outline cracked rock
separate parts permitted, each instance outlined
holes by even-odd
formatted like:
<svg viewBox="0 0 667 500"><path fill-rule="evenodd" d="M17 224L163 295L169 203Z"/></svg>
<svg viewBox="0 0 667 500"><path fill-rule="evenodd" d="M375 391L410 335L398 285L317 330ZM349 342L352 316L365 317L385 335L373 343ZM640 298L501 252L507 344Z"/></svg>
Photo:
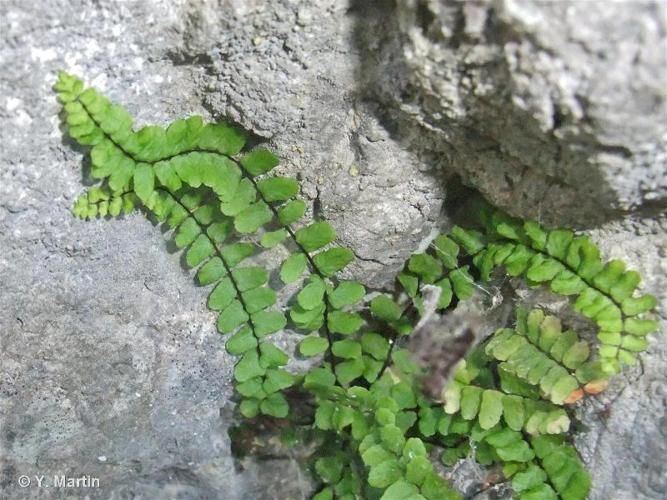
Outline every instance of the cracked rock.
<svg viewBox="0 0 667 500"><path fill-rule="evenodd" d="M446 169L461 175L465 183L481 191L489 200L516 215L539 219L551 225L573 224L582 228L636 210L654 212L667 208L667 125L666 82L667 44L664 2L536 2L529 0L450 2L438 0L407 0L392 8L367 8L359 39L373 62L362 66L366 91L393 108L394 119L406 129L418 129L420 137L413 145L416 150L431 149L446 157Z"/></svg>
<svg viewBox="0 0 667 500"><path fill-rule="evenodd" d="M431 0L311 0L107 0L6 0L0 4L0 190L0 497L12 500L61 498L54 490L18 487L19 475L89 474L100 479L100 488L79 492L92 498L307 498L310 481L289 455L263 461L233 458L228 431L235 423L232 378L234 358L228 355L205 304L207 289L195 286L178 253L170 253L162 231L138 213L115 220L78 221L69 213L72 202L90 180L82 166L82 150L62 138L52 86L59 68L75 73L130 110L138 126L200 113L207 119L228 118L253 132L255 142L267 141L283 160L278 172L299 177L310 214L329 220L358 258L347 274L374 288L390 288L403 260L450 220L443 210L454 175L515 215L589 229L607 257L620 257L644 276L643 290L658 295L661 319L665 312L667 228L659 212L667 206L665 95L665 7L660 2L535 2L524 0L450 2ZM657 334L640 365L617 379L613 391L577 408L582 425L575 442L594 475L591 499L665 498L665 349ZM462 490L473 491L476 469L455 479ZM279 345L291 350L300 337L285 331ZM295 290L286 286L281 303Z"/></svg>

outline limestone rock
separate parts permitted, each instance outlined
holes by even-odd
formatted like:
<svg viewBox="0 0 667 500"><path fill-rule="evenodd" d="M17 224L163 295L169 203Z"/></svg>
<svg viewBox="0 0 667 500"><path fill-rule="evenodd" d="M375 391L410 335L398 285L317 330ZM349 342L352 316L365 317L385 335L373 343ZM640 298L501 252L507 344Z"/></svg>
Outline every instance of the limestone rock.
<svg viewBox="0 0 667 500"><path fill-rule="evenodd" d="M313 213L329 220L359 258L351 274L374 288L390 287L396 270L434 229L449 222L442 210L450 177L455 175L516 215L536 217L551 224L589 227L607 256L620 256L645 276L645 290L659 295L661 315L667 306L664 262L667 245L665 219L650 216L666 207L665 142L665 11L662 3L486 1L476 2L292 0L143 0L96 2L85 0L7 0L0 5L0 279L0 497L9 499L60 498L60 491L18 486L19 475L87 474L100 478L100 488L70 493L93 498L300 498L309 495L309 482L292 459L239 462L232 457L228 429L234 425L231 375L234 359L227 355L205 304L206 290L195 286L157 227L138 214L112 221L78 222L69 212L72 201L90 179L81 170L82 151L62 139L52 87L57 69L73 71L128 108L142 126L192 114L235 120L272 145L283 159L282 172L298 176ZM643 358L643 367L616 380L618 391L580 408L587 427L576 440L595 477L591 499L665 497L664 350L657 338ZM280 345L293 347L296 337L286 331Z"/></svg>
<svg viewBox="0 0 667 500"><path fill-rule="evenodd" d="M667 141L665 68L667 49L665 6L663 2L536 2L529 0L450 2L435 0L408 0L397 3L396 11L369 9L365 17L372 19L360 37L374 62L363 66L366 90L393 108L394 119L408 129L415 127L425 135L414 147L436 151L445 156L445 168L462 176L464 182L480 190L489 200L515 214L540 219L552 225L573 224L583 228L632 210L657 211L667 207Z"/></svg>

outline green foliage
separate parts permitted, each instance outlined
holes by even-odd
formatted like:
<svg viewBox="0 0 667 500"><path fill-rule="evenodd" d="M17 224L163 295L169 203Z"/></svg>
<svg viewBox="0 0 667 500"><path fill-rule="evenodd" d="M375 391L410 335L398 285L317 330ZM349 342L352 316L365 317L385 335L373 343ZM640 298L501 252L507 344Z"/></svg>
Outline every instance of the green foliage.
<svg viewBox="0 0 667 500"><path fill-rule="evenodd" d="M598 327L600 367L608 376L618 373L624 364L635 364L636 353L645 350L648 344L644 336L657 328L657 323L649 317L643 317L656 306L656 300L652 295L634 296L641 279L636 271L626 271L624 262L616 260L603 263L598 249L587 236L579 236L568 230L548 230L533 221L522 222L488 206L483 206L480 211L480 219L484 224L489 242L487 246L471 248L470 254L483 279L488 280L493 270L502 266L510 276L524 276L528 283L535 286L542 284L548 285L552 292L573 298L575 310L594 321Z"/></svg>
<svg viewBox="0 0 667 500"><path fill-rule="evenodd" d="M322 484L313 498L447 499L461 498L436 471L430 457L437 455L445 466L470 457L485 465L500 464L518 499L585 498L591 482L568 438L571 404L604 389L609 378L648 346L646 336L657 328L651 312L656 305L654 296L635 294L641 278L619 261L602 262L599 251L589 238L563 229L548 230L533 221L521 222L479 201L469 213L480 222L477 228L456 227L434 239L425 251L411 256L397 277L398 289L394 295L368 293L360 282L341 280L338 275L354 260L353 251L336 245L336 230L326 221L302 222L307 209L296 180L271 173L280 161L267 149L244 150L246 133L227 123L205 124L199 116L176 121L166 128L150 126L134 131L130 114L72 76L61 72L56 87L71 138L90 148L91 176L98 181L75 201L72 212L79 218L114 217L140 209L162 222L200 285L210 287L207 306L217 314L217 330L226 337L226 352L239 358L233 371L240 412L245 418L268 417L287 420L297 427L298 400L313 403L311 427L322 439L311 464ZM518 306L514 328L501 327L464 356L439 401L422 392L423 377L430 367L419 367L400 343L430 311L425 285L440 288L435 310L443 314L476 295L485 282L501 277L505 275L524 278L530 286L548 286L553 293L572 297L574 309L597 324L597 349L574 331L562 328L560 318ZM290 366L290 354L277 346L274 335L287 327L303 335L294 354L320 360L302 374ZM279 247L283 253L279 269L268 269L256 255ZM270 279L273 270L294 293L286 305L277 306L279 284Z"/></svg>
<svg viewBox="0 0 667 500"><path fill-rule="evenodd" d="M511 429L532 434L549 433L549 434L566 432L569 428L570 420L565 410L550 402L537 390L530 392L524 390L524 386L513 383L513 380L507 380L507 374L514 375L502 364L494 363L492 359L479 356L472 353L468 364L465 360L460 363L453 380L446 389L444 411L449 415L459 416L464 420L477 422L481 429L486 430L492 428L501 422ZM487 343L487 348L498 338L499 332ZM494 377L486 376L491 372L496 372ZM489 380L499 380L496 384L489 383ZM501 336L508 331L499 330ZM484 364L479 363L480 358Z"/></svg>
<svg viewBox="0 0 667 500"><path fill-rule="evenodd" d="M306 204L293 198L298 194L298 182L281 176L262 177L279 164L277 159L269 150L257 149L237 157L245 143L245 133L228 124L205 124L197 117L176 121L166 129L152 126L133 132L131 119L124 109L111 103L92 89L85 89L81 81L62 72L55 86L64 105L70 136L82 144L91 146L92 175L101 182L79 198L74 205L73 214L83 218L127 213L140 205L171 228L175 245L185 251L185 263L195 269L199 284L213 287L208 300L209 308L219 313L216 325L221 334L231 334L227 347L229 352L242 356L234 370L240 394L250 402L242 402L243 413L285 417L288 411L285 397L265 387L285 389L295 382L284 378L277 382L276 372L269 369L287 364L287 355L275 347L266 337L287 325L284 313L272 308L276 302L276 293L267 286L268 270L254 265L242 267L242 263L260 248L254 243L233 241L234 237L254 234L271 222L283 227L276 231L265 231L260 237L261 247L273 247L294 233L300 250L289 257L281 275L288 282L299 278L312 260L310 253L335 239L335 231L324 221L294 232L288 225L303 216ZM330 274L332 267L325 255L324 264Z"/></svg>
<svg viewBox="0 0 667 500"><path fill-rule="evenodd" d="M452 237L441 235L434 239L426 253L413 254L406 264L406 268L398 275L398 280L408 296L412 299L414 306L421 312L423 308L423 298L419 292L423 285L430 284L441 288L437 310L445 310L454 304L458 300L467 300L473 296L475 288L475 280L470 274L468 265L459 266L458 259L462 252L462 246L453 239L453 232Z"/></svg>

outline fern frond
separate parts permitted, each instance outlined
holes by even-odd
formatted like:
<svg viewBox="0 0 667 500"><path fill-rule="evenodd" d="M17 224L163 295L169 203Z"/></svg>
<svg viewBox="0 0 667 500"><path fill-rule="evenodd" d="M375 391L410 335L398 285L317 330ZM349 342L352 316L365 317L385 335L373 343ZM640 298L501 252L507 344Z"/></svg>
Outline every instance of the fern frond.
<svg viewBox="0 0 667 500"><path fill-rule="evenodd" d="M644 336L657 329L657 322L648 314L656 305L656 299L651 295L636 296L635 292L640 282L640 275L634 271L626 271L624 263L618 259L603 263L598 249L587 236L577 236L572 231L560 229L548 230L533 221L523 222L508 216L504 212L486 207L480 210L479 218L484 222L487 233L488 244L483 244L482 237L457 227L452 233L453 240L467 242L467 254L473 257L473 263L479 270L483 280L488 280L494 268L503 267L510 276L524 276L531 285L547 284L554 293L574 297L574 309L595 322L599 328L598 339L601 344L599 348L600 366L609 376L617 373L623 364L634 364L637 353L646 349L648 344Z"/></svg>
<svg viewBox="0 0 667 500"><path fill-rule="evenodd" d="M182 195L158 190L157 193L166 193L174 200L170 213L159 213L175 231L174 241L179 248L186 249L186 263L192 267L199 267L196 274L199 282L204 285L215 285L208 299L208 306L219 313L217 324L218 329L222 334L234 333L227 343L227 349L232 354L242 356L235 368L235 377L238 383L237 390L245 399L241 404L242 414L252 416L258 412L275 416L287 416L287 402L279 391L294 384L294 377L280 368L287 364L287 355L265 339L266 335L282 329L287 322L282 312L268 310L276 301L275 292L266 286L269 272L258 266L240 267L241 262L255 252L254 246L243 242L225 243L232 230L232 221L220 211L216 203L208 203L200 193L186 190Z"/></svg>
<svg viewBox="0 0 667 500"><path fill-rule="evenodd" d="M547 230L535 222L520 222L480 201L474 207L483 231L455 226L449 234L436 237L425 251L411 256L397 279L401 289L396 294L369 294L361 283L337 279L354 258L353 251L336 245L336 231L327 221L303 221L307 208L296 180L273 173L279 159L264 147L245 151L246 133L229 123L204 123L200 116L175 121L167 127L147 126L135 132L130 114L72 76L60 72L56 86L71 137L90 148L92 176L100 182L77 198L72 211L79 218L117 216L140 207L165 225L201 285L212 287L206 305L218 314L216 324L230 354L239 357L234 369L240 412L249 419L261 414L283 419L291 415L286 390L298 384L315 406L312 428L322 439L313 470L323 482L315 498L447 499L460 498L436 472L428 454L435 448L441 449L440 460L448 466L471 453L481 465L501 464L517 498L585 498L591 483L573 448L561 435L571 427L566 405L604 389L608 377L647 347L646 335L657 327L650 313L657 303L652 295L635 295L641 278L619 261L602 262L599 251L588 238L563 229ZM399 343L434 306L426 301L433 285L441 290L435 310L443 312L474 296L477 276L487 281L501 267L510 276L523 277L530 286L548 285L553 292L572 297L575 309L598 324L599 357L591 356L591 347L572 331L563 331L558 318L518 308L516 329L500 328L461 361L441 400L433 401L421 389L423 370ZM287 325L288 316L292 326L305 333L297 348L304 357L323 356L322 363L297 376L285 369L290 357L268 339ZM279 277L285 284L299 282L288 306L278 310L276 293L269 285L269 269L245 260L280 244L290 253L279 266Z"/></svg>
<svg viewBox="0 0 667 500"><path fill-rule="evenodd" d="M585 392L597 393L601 381L606 379L606 375L599 369L596 380L587 380L594 367L590 364L585 365L590 353L588 343L579 340L577 334L570 330L562 332L559 318L552 316L545 316L541 310L534 310L527 314L519 317L517 330L505 329L498 330L486 345L486 353L503 362L502 368L532 385L538 385L545 396L555 404L572 403L581 398Z"/></svg>
<svg viewBox="0 0 667 500"><path fill-rule="evenodd" d="M258 412L281 417L287 415L287 403L278 391L292 384L289 374L280 368L287 362L287 356L266 340L264 336L284 328L286 320L282 312L268 310L276 301L275 292L266 286L267 271L257 267L238 267L243 260L256 252L257 246L247 242L228 242L235 232L240 236L253 234L274 220L283 229L262 235L263 246L272 246L291 236L302 252L295 254L301 263L309 263L324 276L331 276L351 261L349 250L330 249L313 255L309 254L332 240L333 230L325 221L294 232L290 226L305 213L305 203L294 198L298 192L298 184L295 180L279 176L258 178L277 166L278 159L267 150L257 149L236 158L245 143L245 133L228 124L204 124L199 116L175 121L167 129L151 126L134 132L129 114L74 77L61 72L55 87L63 104L70 134L82 144L91 146L92 176L102 181L102 185L92 188L75 202L74 215L88 218L130 211L138 203L167 223L174 232L174 243L186 252L186 263L197 270L197 279L201 284L214 286L208 301L208 306L219 313L217 328L223 334L234 333L228 342L228 351L241 357L235 368L238 392L245 398L240 409L247 416L253 416Z"/></svg>
<svg viewBox="0 0 667 500"><path fill-rule="evenodd" d="M516 431L524 430L530 434L549 433L563 433L569 429L570 420L566 412L558 406L550 402L540 400L539 397L532 397L510 393L480 384L475 371L468 370L465 362L462 362L457 369L454 380L449 384L444 393L445 404L444 410L447 415L458 415L466 421L477 421L482 429L490 429L497 425L502 419L508 427Z"/></svg>

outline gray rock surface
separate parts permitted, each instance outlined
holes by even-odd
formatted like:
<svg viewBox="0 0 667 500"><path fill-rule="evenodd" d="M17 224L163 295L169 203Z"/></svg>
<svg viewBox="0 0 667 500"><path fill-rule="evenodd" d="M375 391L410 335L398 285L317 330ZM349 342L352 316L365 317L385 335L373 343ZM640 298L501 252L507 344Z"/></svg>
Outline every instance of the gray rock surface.
<svg viewBox="0 0 667 500"><path fill-rule="evenodd" d="M0 250L0 346L0 499L100 498L189 499L301 498L305 494L290 459L240 464L232 458L227 428L234 424L231 380L234 359L226 353L214 325L214 316L205 308L206 289L195 287L191 276L180 266L180 255L167 253L166 237L139 213L116 221L82 222L71 217L70 206L82 188L81 152L63 139L57 115L59 108L51 89L57 69L63 68L79 74L131 110L139 123L166 123L185 114L207 114L196 94L197 79L189 67L174 66L167 50L179 43L183 6L164 1L110 2L14 2L0 3L0 67ZM99 488L54 489L53 475L98 477ZM22 474L32 477L32 485L22 489L17 482ZM35 476L44 475L44 488L37 488Z"/></svg>
<svg viewBox="0 0 667 500"><path fill-rule="evenodd" d="M667 106L666 102L667 26L664 2L545 1L517 0L450 2L439 0L408 0L397 3L397 10L367 9L359 38L370 59L362 68L365 89L388 106L396 122L420 137L412 144L416 150L432 149L444 156L444 167L461 175L465 182L479 190L492 201L515 214L537 218L554 225L567 223L586 228L630 210L658 211L667 207Z"/></svg>
<svg viewBox="0 0 667 500"><path fill-rule="evenodd" d="M389 2L215 0L211 1L66 1L8 0L0 4L0 272L0 498L303 498L309 489L293 460L234 461L227 432L234 423L231 378L233 359L225 353L205 304L206 293L180 265L180 255L166 252L165 236L139 213L116 221L83 222L73 219L68 210L87 179L81 172L82 152L63 141L51 86L60 67L78 74L130 109L138 124L165 123L183 115L228 116L270 142L284 160L281 171L299 176L314 213L331 221L360 259L350 273L373 287L386 286L407 255L436 227L448 223L441 211L448 177L455 174L515 214L537 217L549 223L589 226L607 256L621 257L645 276L645 289L660 296L660 314L666 314L666 220L647 217L666 205L664 92L665 66L664 4L530 1L443 3L430 0ZM665 350L658 338L643 357L643 367L618 378L612 392L580 409L586 429L577 439L583 456L595 471L593 498L660 498L665 496ZM19 475L89 474L100 479L100 488L66 490L17 486ZM288 333L279 341L287 347L295 342ZM629 209L639 213L620 218Z"/></svg>
<svg viewBox="0 0 667 500"><path fill-rule="evenodd" d="M300 2L283 0L274 2L233 2L224 10L194 3L189 8L189 19L196 19L184 27L184 41L175 59L190 62L201 70L201 60L206 61L201 88L202 99L214 116L228 116L262 137L268 139L285 160L283 170L302 179L303 193L312 199L317 214L331 221L338 230L341 242L353 248L359 261L350 271L370 285L380 287L391 281L409 253L430 231L439 215L444 194L441 181L436 177L422 174L432 165L421 160L419 152L407 150L399 137L394 137L377 118L376 103L364 99L358 75L366 62L366 56L356 44L356 29L363 20L346 2L327 0Z"/></svg>

